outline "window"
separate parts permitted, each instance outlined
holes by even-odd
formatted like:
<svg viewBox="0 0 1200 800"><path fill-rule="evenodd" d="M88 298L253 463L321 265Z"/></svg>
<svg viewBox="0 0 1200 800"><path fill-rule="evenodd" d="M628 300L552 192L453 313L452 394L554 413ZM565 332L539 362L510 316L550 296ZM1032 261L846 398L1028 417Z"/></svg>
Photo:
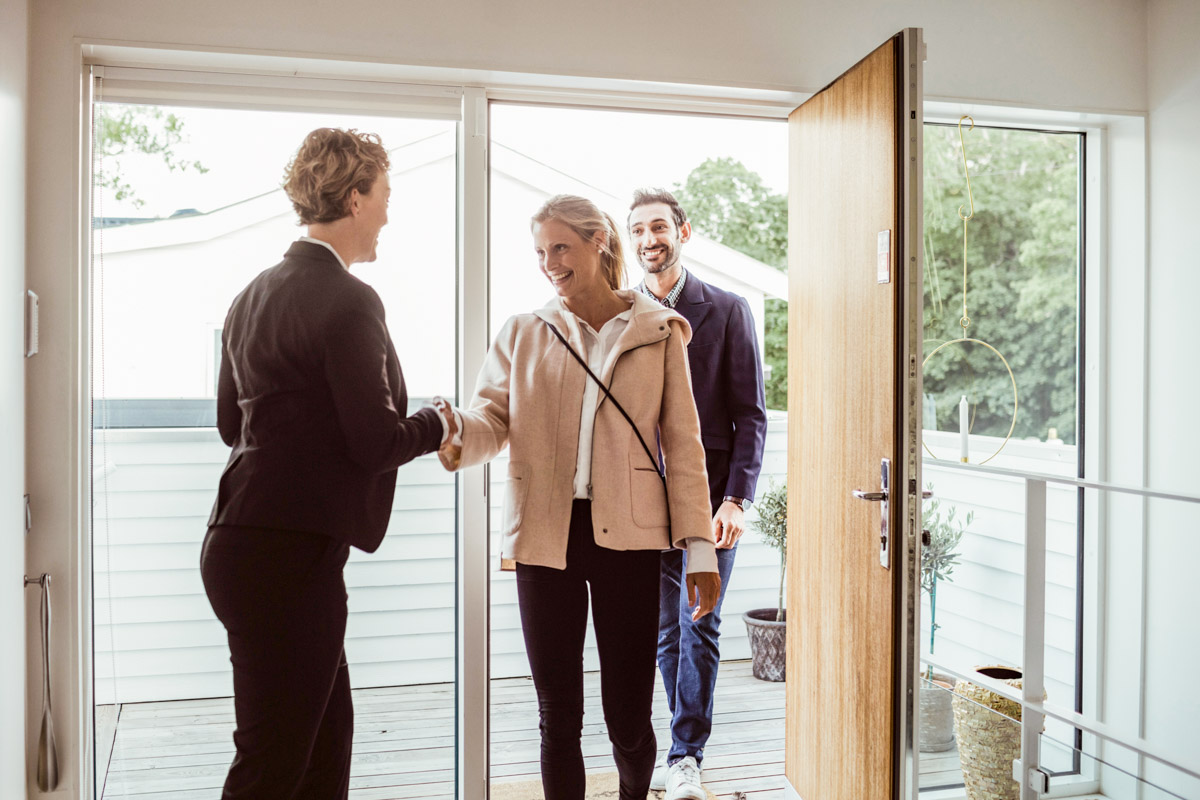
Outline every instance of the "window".
<svg viewBox="0 0 1200 800"><path fill-rule="evenodd" d="M1003 466L1028 472L1081 476L1083 461L1081 365L1083 361L1082 202L1084 135L975 126L962 123L972 192L968 195L958 126L930 123L925 130L925 296L924 441L927 456ZM923 522L933 535L932 552L954 557L942 580L927 580L922 596L923 646L943 662L966 666L1000 664L1020 667L1023 525L1021 487L1006 479L945 469L927 458L923 472L934 495ZM1067 487L1051 487L1048 538L1046 632L1047 691L1056 704L1083 710L1083 492ZM1050 722L1043 740L1043 764L1059 772L1079 772L1079 733L1068 726ZM963 326L964 215L969 217L967 236L966 313L970 325ZM942 693L928 684L925 693Z"/></svg>

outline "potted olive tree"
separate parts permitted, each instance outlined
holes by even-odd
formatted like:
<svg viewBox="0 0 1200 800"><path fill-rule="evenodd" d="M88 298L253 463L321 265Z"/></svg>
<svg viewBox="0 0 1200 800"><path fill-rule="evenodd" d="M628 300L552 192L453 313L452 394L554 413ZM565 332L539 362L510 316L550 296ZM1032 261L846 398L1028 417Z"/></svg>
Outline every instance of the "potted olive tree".
<svg viewBox="0 0 1200 800"><path fill-rule="evenodd" d="M930 629L929 652L934 653L938 625L936 614L938 581L952 581L953 568L958 564L958 548L963 534L974 519L970 511L962 522L956 522L956 509L953 505L942 508L939 500L931 499L925 502L922 513L923 528L929 535L922 548L921 563L921 589L929 596L930 610ZM952 678L927 667L920 695L920 750L924 752L937 752L951 749L955 745L952 705Z"/></svg>
<svg viewBox="0 0 1200 800"><path fill-rule="evenodd" d="M756 505L757 517L750 525L770 546L778 551L780 560L780 577L778 607L756 609L745 612L743 616L748 632L752 656L752 674L758 679L772 681L785 681L786 649L786 611L784 604L787 540L787 490L786 483L777 486L772 480L770 490L761 497Z"/></svg>

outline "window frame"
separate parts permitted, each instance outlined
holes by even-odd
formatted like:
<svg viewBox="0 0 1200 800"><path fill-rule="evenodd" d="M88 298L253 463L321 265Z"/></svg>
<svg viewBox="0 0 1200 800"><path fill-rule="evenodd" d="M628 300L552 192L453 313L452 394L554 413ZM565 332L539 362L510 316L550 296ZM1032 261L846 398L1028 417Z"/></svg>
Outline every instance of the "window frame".
<svg viewBox="0 0 1200 800"><path fill-rule="evenodd" d="M1086 335L1088 329L1087 286L1088 243L1087 228L1089 209L1087 188L1088 162L1088 131L1068 128L1050 128L1035 121L1024 123L1010 121L1001 123L974 121L973 128L979 128L1074 136L1078 137L1079 169L1078 189L1079 223L1078 248L1078 276L1076 282L1077 314L1076 365L1076 461L1074 478L1084 479L1087 475L1088 439L1087 392L1085 368L1090 355ZM1082 713L1088 692L1086 685L1086 667L1088 660L1085 645L1089 639L1085 633L1098 611L1093 587L1088 586L1088 560L1084 557L1088 533L1095 534L1096 528L1089 515L1084 489L1077 491L1076 555L1075 692L1073 710ZM1094 777L1087 774L1095 771L1083 768L1080 752L1085 734L1076 728L1074 740L1073 769L1048 773L1050 778L1070 778L1071 792L1079 791L1082 785L1085 791L1098 791L1098 782L1093 786ZM924 124L952 128L959 124L959 119L944 119L927 116ZM1052 792L1046 796L1058 796Z"/></svg>

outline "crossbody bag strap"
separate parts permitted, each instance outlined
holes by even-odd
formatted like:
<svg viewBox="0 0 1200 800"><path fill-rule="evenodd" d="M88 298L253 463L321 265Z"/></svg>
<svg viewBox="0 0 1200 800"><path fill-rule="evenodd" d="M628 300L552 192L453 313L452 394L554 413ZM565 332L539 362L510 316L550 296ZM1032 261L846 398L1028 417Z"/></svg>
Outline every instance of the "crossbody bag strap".
<svg viewBox="0 0 1200 800"><path fill-rule="evenodd" d="M600 379L590 368L582 357L570 344L560 331L550 322L543 320L555 336L597 385L604 394L625 419L633 430L652 464L663 485L665 498L667 491L665 472L660 467L658 459L652 453L636 424ZM673 547L670 531L670 510L668 501L667 509L668 519L668 547Z"/></svg>

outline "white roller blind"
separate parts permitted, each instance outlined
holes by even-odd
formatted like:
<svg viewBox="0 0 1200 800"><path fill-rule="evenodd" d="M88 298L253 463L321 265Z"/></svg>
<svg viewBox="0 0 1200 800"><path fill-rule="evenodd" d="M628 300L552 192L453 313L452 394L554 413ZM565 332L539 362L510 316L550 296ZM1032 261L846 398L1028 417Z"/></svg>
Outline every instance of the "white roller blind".
<svg viewBox="0 0 1200 800"><path fill-rule="evenodd" d="M463 90L458 86L411 84L383 81L346 80L338 78L322 78L94 65L93 76L102 80L102 99L107 102L163 105L330 112L454 120L460 120Z"/></svg>

